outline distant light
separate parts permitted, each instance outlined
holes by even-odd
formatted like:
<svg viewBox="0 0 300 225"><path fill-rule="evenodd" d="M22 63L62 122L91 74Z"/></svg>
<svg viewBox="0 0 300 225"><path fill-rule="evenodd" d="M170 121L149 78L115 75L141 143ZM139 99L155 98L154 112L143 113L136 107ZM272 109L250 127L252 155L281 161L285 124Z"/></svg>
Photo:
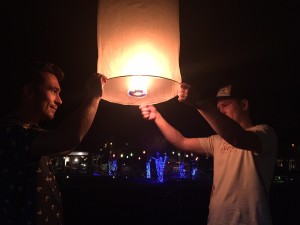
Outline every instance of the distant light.
<svg viewBox="0 0 300 225"><path fill-rule="evenodd" d="M67 155L75 155L80 156L87 155L90 153L86 152L74 152L76 151L70 153Z"/></svg>
<svg viewBox="0 0 300 225"><path fill-rule="evenodd" d="M64 164L66 167L67 162L71 161L70 160L70 157L66 156L67 157L63 157L65 158L65 162Z"/></svg>

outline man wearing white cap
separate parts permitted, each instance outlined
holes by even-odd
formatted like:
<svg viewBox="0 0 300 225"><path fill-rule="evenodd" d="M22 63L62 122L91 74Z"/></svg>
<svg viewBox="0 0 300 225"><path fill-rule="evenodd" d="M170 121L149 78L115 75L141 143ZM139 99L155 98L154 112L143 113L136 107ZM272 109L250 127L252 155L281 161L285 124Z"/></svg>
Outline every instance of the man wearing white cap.
<svg viewBox="0 0 300 225"><path fill-rule="evenodd" d="M178 95L178 101L183 102L196 108L200 115L205 119L215 132L217 134L205 137L186 138L177 130L169 124L157 110L153 105L140 106L143 118L154 121L167 140L178 149L203 154L207 154L213 156L214 162L214 175L209 208L208 225L271 225L272 221L269 204L269 192L274 172L277 150L277 135L271 127L265 124L255 125L252 123L249 110L249 101L248 96L244 95L240 87L228 85L219 89L217 96L206 100L199 98L199 94L189 84L181 83Z"/></svg>

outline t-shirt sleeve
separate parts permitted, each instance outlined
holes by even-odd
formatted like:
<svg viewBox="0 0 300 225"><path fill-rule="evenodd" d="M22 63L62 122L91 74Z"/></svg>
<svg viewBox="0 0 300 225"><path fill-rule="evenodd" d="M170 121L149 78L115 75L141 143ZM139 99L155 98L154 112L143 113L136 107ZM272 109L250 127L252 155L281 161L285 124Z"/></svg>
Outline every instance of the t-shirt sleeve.
<svg viewBox="0 0 300 225"><path fill-rule="evenodd" d="M261 142L262 146L262 154L267 154L274 153L274 151L277 152L277 137L276 133L273 128L265 124L260 124L262 125L257 125L249 129L249 131L251 131L255 133L259 138Z"/></svg>

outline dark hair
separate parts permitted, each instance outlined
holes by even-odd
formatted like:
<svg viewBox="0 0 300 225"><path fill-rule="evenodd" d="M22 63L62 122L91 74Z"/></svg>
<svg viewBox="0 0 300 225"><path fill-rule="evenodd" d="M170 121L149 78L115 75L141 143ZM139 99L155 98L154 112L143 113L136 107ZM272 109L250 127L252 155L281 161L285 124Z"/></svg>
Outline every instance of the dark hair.
<svg viewBox="0 0 300 225"><path fill-rule="evenodd" d="M29 63L25 69L25 73L23 77L24 78L22 82L21 81L21 86L25 84L30 84L28 83L36 84L40 80L41 76L42 73L47 72L52 74L55 75L58 80L58 81L62 81L64 78L64 74L61 68L56 65L52 63L39 61L36 61Z"/></svg>
<svg viewBox="0 0 300 225"><path fill-rule="evenodd" d="M17 77L16 88L14 99L14 105L18 105L21 103L22 95L22 89L24 85L29 84L35 87L39 86L44 80L42 73L47 72L52 74L55 75L58 80L58 81L62 81L64 78L64 73L60 67L52 63L40 61L32 61L34 62L30 62L23 66L19 65L16 76Z"/></svg>

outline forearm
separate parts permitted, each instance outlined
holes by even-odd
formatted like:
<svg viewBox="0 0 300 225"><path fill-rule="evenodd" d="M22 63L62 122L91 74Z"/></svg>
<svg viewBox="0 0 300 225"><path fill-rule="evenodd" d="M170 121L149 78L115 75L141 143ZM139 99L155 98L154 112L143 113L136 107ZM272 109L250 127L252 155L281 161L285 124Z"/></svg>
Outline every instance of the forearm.
<svg viewBox="0 0 300 225"><path fill-rule="evenodd" d="M208 110L210 111L205 110L201 110L197 109L203 117L209 124L215 132L228 142L232 144L233 137L237 134L243 131L243 128L237 123L225 115L221 113L216 109L217 110Z"/></svg>
<svg viewBox="0 0 300 225"><path fill-rule="evenodd" d="M253 151L259 151L259 147L260 145L259 140L253 133L249 132L238 123L224 114L219 111L214 105L206 104L197 110L209 124L218 135L219 135L230 144L240 149L245 149Z"/></svg>
<svg viewBox="0 0 300 225"><path fill-rule="evenodd" d="M71 139L72 138L81 142L84 137L87 133L91 126L96 115L99 104L101 98L97 97L89 97L80 105L76 111L72 114L64 121L59 129L59 132L63 134L67 139L67 137Z"/></svg>

